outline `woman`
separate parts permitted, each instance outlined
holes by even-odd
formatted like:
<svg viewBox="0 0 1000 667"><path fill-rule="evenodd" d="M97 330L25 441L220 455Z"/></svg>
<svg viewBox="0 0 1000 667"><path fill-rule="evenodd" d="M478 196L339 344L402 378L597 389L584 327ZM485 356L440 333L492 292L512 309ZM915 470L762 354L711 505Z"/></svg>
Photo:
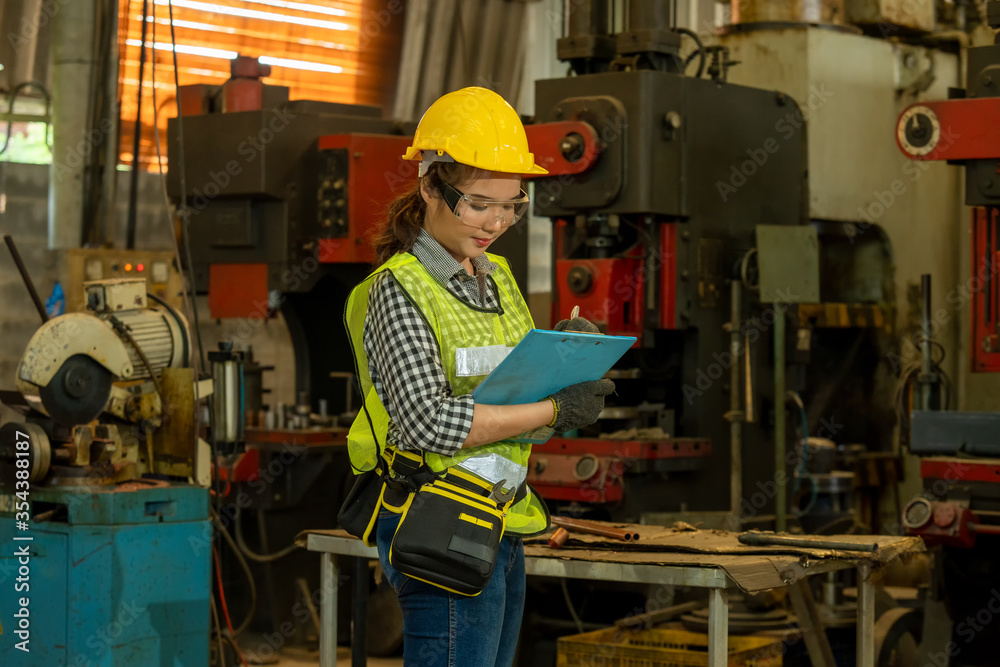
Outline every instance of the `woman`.
<svg viewBox="0 0 1000 667"><path fill-rule="evenodd" d="M389 582L397 592L404 619L404 659L405 665L483 667L512 664L523 610L525 580L522 536L545 531L549 519L543 503L525 484L530 445L517 442L518 435L546 426L562 432L593 424L614 386L609 379L573 385L537 403L518 405L485 405L474 402L471 392L534 325L505 260L486 251L497 238L525 216L529 202L521 183L521 175L548 173L534 163L520 118L498 94L482 88L467 88L441 97L424 115L404 159L421 160L418 185L393 202L375 243L379 268L351 293L346 315L365 404L349 436L352 463L358 471L372 469L380 453L415 452L435 474L458 468L516 494L506 515L506 527L489 581L478 596L461 595L402 574L390 562L390 547L400 521L400 507L382 500L375 530L381 564ZM579 318L556 327L597 331L591 323Z"/></svg>

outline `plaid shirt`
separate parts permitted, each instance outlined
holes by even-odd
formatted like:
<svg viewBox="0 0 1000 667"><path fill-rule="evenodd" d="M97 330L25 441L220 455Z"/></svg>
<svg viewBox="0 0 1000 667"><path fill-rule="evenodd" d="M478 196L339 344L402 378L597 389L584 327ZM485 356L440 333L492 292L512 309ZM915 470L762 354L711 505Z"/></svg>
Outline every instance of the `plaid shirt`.
<svg viewBox="0 0 1000 667"><path fill-rule="evenodd" d="M454 396L443 366L435 334L389 272L383 272L371 286L368 312L364 323L363 340L374 388L391 418L386 442L403 450L422 450L448 456L454 455L462 446L470 431L473 419L474 401L471 395ZM472 260L476 275L472 276L426 230L422 230L411 252L437 282L455 296L485 308L497 308L499 303L493 284L485 279L497 266L483 255Z"/></svg>

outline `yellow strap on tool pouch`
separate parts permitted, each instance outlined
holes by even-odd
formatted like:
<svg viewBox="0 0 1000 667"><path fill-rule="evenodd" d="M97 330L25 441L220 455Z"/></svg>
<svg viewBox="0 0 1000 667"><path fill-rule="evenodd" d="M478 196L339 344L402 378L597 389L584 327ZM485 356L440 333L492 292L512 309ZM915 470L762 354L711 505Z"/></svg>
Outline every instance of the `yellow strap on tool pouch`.
<svg viewBox="0 0 1000 667"><path fill-rule="evenodd" d="M492 577L510 503L500 503L449 480L450 474L422 486L417 492L410 494L402 508L402 515L390 548L389 562L403 574L451 592L469 596L479 595Z"/></svg>

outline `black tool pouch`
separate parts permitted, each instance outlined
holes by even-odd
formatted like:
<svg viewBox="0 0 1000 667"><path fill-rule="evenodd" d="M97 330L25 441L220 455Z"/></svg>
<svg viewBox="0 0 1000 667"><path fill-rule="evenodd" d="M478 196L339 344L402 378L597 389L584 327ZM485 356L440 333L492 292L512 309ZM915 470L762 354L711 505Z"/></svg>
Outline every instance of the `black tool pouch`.
<svg viewBox="0 0 1000 667"><path fill-rule="evenodd" d="M471 491L442 477L424 485L410 497L402 512L402 517L392 542L389 562L402 573L451 592L472 596L481 592L491 578L504 529L507 505L501 505L482 494Z"/></svg>
<svg viewBox="0 0 1000 667"><path fill-rule="evenodd" d="M338 524L351 535L361 539L368 546L375 546L375 528L380 502L380 497L384 483L380 467L363 473L357 476L354 484L338 514Z"/></svg>

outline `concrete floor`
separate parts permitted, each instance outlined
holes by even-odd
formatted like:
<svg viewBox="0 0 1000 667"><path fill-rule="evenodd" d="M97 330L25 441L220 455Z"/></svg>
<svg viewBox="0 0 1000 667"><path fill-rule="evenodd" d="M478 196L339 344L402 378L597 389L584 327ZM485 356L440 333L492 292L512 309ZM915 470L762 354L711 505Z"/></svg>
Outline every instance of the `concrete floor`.
<svg viewBox="0 0 1000 667"><path fill-rule="evenodd" d="M319 664L318 653L310 654L303 652L296 651L282 655L277 663L273 663L274 667L314 667ZM402 667L403 661L401 657L388 659L384 658L369 658L367 662L368 667ZM351 655L349 647L339 647L337 658L338 665L351 666Z"/></svg>

